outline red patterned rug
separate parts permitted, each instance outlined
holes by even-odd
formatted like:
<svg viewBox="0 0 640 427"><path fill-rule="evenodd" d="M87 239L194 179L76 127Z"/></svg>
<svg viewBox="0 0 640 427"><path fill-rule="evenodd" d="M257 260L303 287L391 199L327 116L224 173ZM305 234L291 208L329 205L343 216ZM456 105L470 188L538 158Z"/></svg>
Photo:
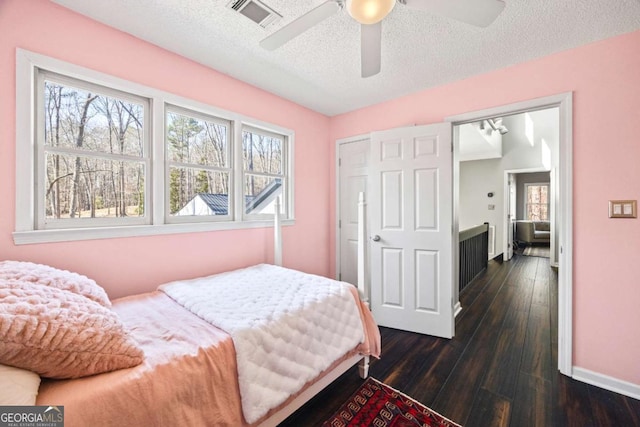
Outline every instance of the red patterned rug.
<svg viewBox="0 0 640 427"><path fill-rule="evenodd" d="M372 378L368 378L356 393L328 420L324 423L323 427L371 426L378 427L460 427L459 425L447 419L418 402L396 390Z"/></svg>

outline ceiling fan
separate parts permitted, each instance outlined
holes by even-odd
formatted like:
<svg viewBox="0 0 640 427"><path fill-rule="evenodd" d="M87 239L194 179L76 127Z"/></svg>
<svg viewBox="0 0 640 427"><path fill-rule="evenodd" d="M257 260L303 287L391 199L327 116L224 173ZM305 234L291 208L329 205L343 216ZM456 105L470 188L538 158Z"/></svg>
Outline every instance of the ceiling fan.
<svg viewBox="0 0 640 427"><path fill-rule="evenodd" d="M361 65L362 77L369 77L379 73L381 68L381 29L382 21L391 11L397 2L414 9L422 10L437 14L476 26L485 27L492 23L505 7L505 3L499 0L332 0L328 0L276 31L261 41L259 45L268 50L274 50L346 7L350 16L361 24Z"/></svg>

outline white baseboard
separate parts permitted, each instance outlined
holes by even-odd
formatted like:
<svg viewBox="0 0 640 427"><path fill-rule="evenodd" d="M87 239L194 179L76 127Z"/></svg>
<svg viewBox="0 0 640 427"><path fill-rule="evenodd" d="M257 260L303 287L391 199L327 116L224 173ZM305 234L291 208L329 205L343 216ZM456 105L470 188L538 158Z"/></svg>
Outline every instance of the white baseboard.
<svg viewBox="0 0 640 427"><path fill-rule="evenodd" d="M462 308L459 300L454 306L453 308L454 312L454 319L462 310Z"/></svg>
<svg viewBox="0 0 640 427"><path fill-rule="evenodd" d="M584 368L574 367L573 370L573 378L577 380L611 391L640 400L640 385L628 382L612 377L585 369Z"/></svg>

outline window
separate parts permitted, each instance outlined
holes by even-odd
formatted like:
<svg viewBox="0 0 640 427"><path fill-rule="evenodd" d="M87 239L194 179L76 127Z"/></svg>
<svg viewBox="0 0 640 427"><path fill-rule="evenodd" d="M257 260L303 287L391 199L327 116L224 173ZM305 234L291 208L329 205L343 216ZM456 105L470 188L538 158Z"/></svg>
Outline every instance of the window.
<svg viewBox="0 0 640 427"><path fill-rule="evenodd" d="M245 217L267 214L273 214L275 210L275 202L277 197L285 194L286 178L285 173L286 167L285 163L286 155L286 140L284 136L245 126L242 133L244 200L244 211ZM285 205L281 207L281 211L287 212L286 201Z"/></svg>
<svg viewBox="0 0 640 427"><path fill-rule="evenodd" d="M213 117L200 115L194 112L184 111L169 106L166 113L166 145L168 169L166 188L168 189L168 216L170 221L217 220L227 220L231 218L233 202L232 179L229 149L230 123Z"/></svg>
<svg viewBox="0 0 640 427"><path fill-rule="evenodd" d="M149 165L147 135L145 124L149 108L148 100L104 88L51 73L41 72L38 81L38 106L43 142L39 145L37 179L41 183L35 204L37 208L36 217L40 228L59 228L107 225L143 224L148 222L145 206L149 192L147 186Z"/></svg>
<svg viewBox="0 0 640 427"><path fill-rule="evenodd" d="M525 205L526 219L538 221L549 220L549 184L543 183L538 183L534 184L525 184L525 190L526 198Z"/></svg>
<svg viewBox="0 0 640 427"><path fill-rule="evenodd" d="M277 126L41 55L17 49L16 114L16 229L13 240L18 244L271 226L277 197L281 200L281 213L284 225L293 224L293 132Z"/></svg>

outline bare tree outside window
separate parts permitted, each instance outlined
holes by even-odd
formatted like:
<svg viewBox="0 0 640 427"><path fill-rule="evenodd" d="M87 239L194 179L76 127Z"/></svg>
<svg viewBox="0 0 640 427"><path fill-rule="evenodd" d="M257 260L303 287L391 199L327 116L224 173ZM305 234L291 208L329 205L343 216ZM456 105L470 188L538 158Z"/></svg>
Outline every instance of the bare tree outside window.
<svg viewBox="0 0 640 427"><path fill-rule="evenodd" d="M260 131L251 128L247 128L242 131L243 143L244 188L245 202L245 214L273 213L273 201L278 195L282 194L285 174L283 164L285 145L285 140L283 136Z"/></svg>
<svg viewBox="0 0 640 427"><path fill-rule="evenodd" d="M54 81L44 80L45 142L44 146L46 175L45 204L45 218L57 219L144 216L145 182L145 168L142 160L143 152L144 107L140 104L82 89Z"/></svg>
<svg viewBox="0 0 640 427"><path fill-rule="evenodd" d="M222 230L262 226L271 223L278 199L283 220L294 222L294 131L197 101L42 55L19 50L16 57L20 73L16 74L16 86L21 90L16 102L16 221L14 237L16 244L39 242L80 240L110 237L148 235L207 230Z"/></svg>

